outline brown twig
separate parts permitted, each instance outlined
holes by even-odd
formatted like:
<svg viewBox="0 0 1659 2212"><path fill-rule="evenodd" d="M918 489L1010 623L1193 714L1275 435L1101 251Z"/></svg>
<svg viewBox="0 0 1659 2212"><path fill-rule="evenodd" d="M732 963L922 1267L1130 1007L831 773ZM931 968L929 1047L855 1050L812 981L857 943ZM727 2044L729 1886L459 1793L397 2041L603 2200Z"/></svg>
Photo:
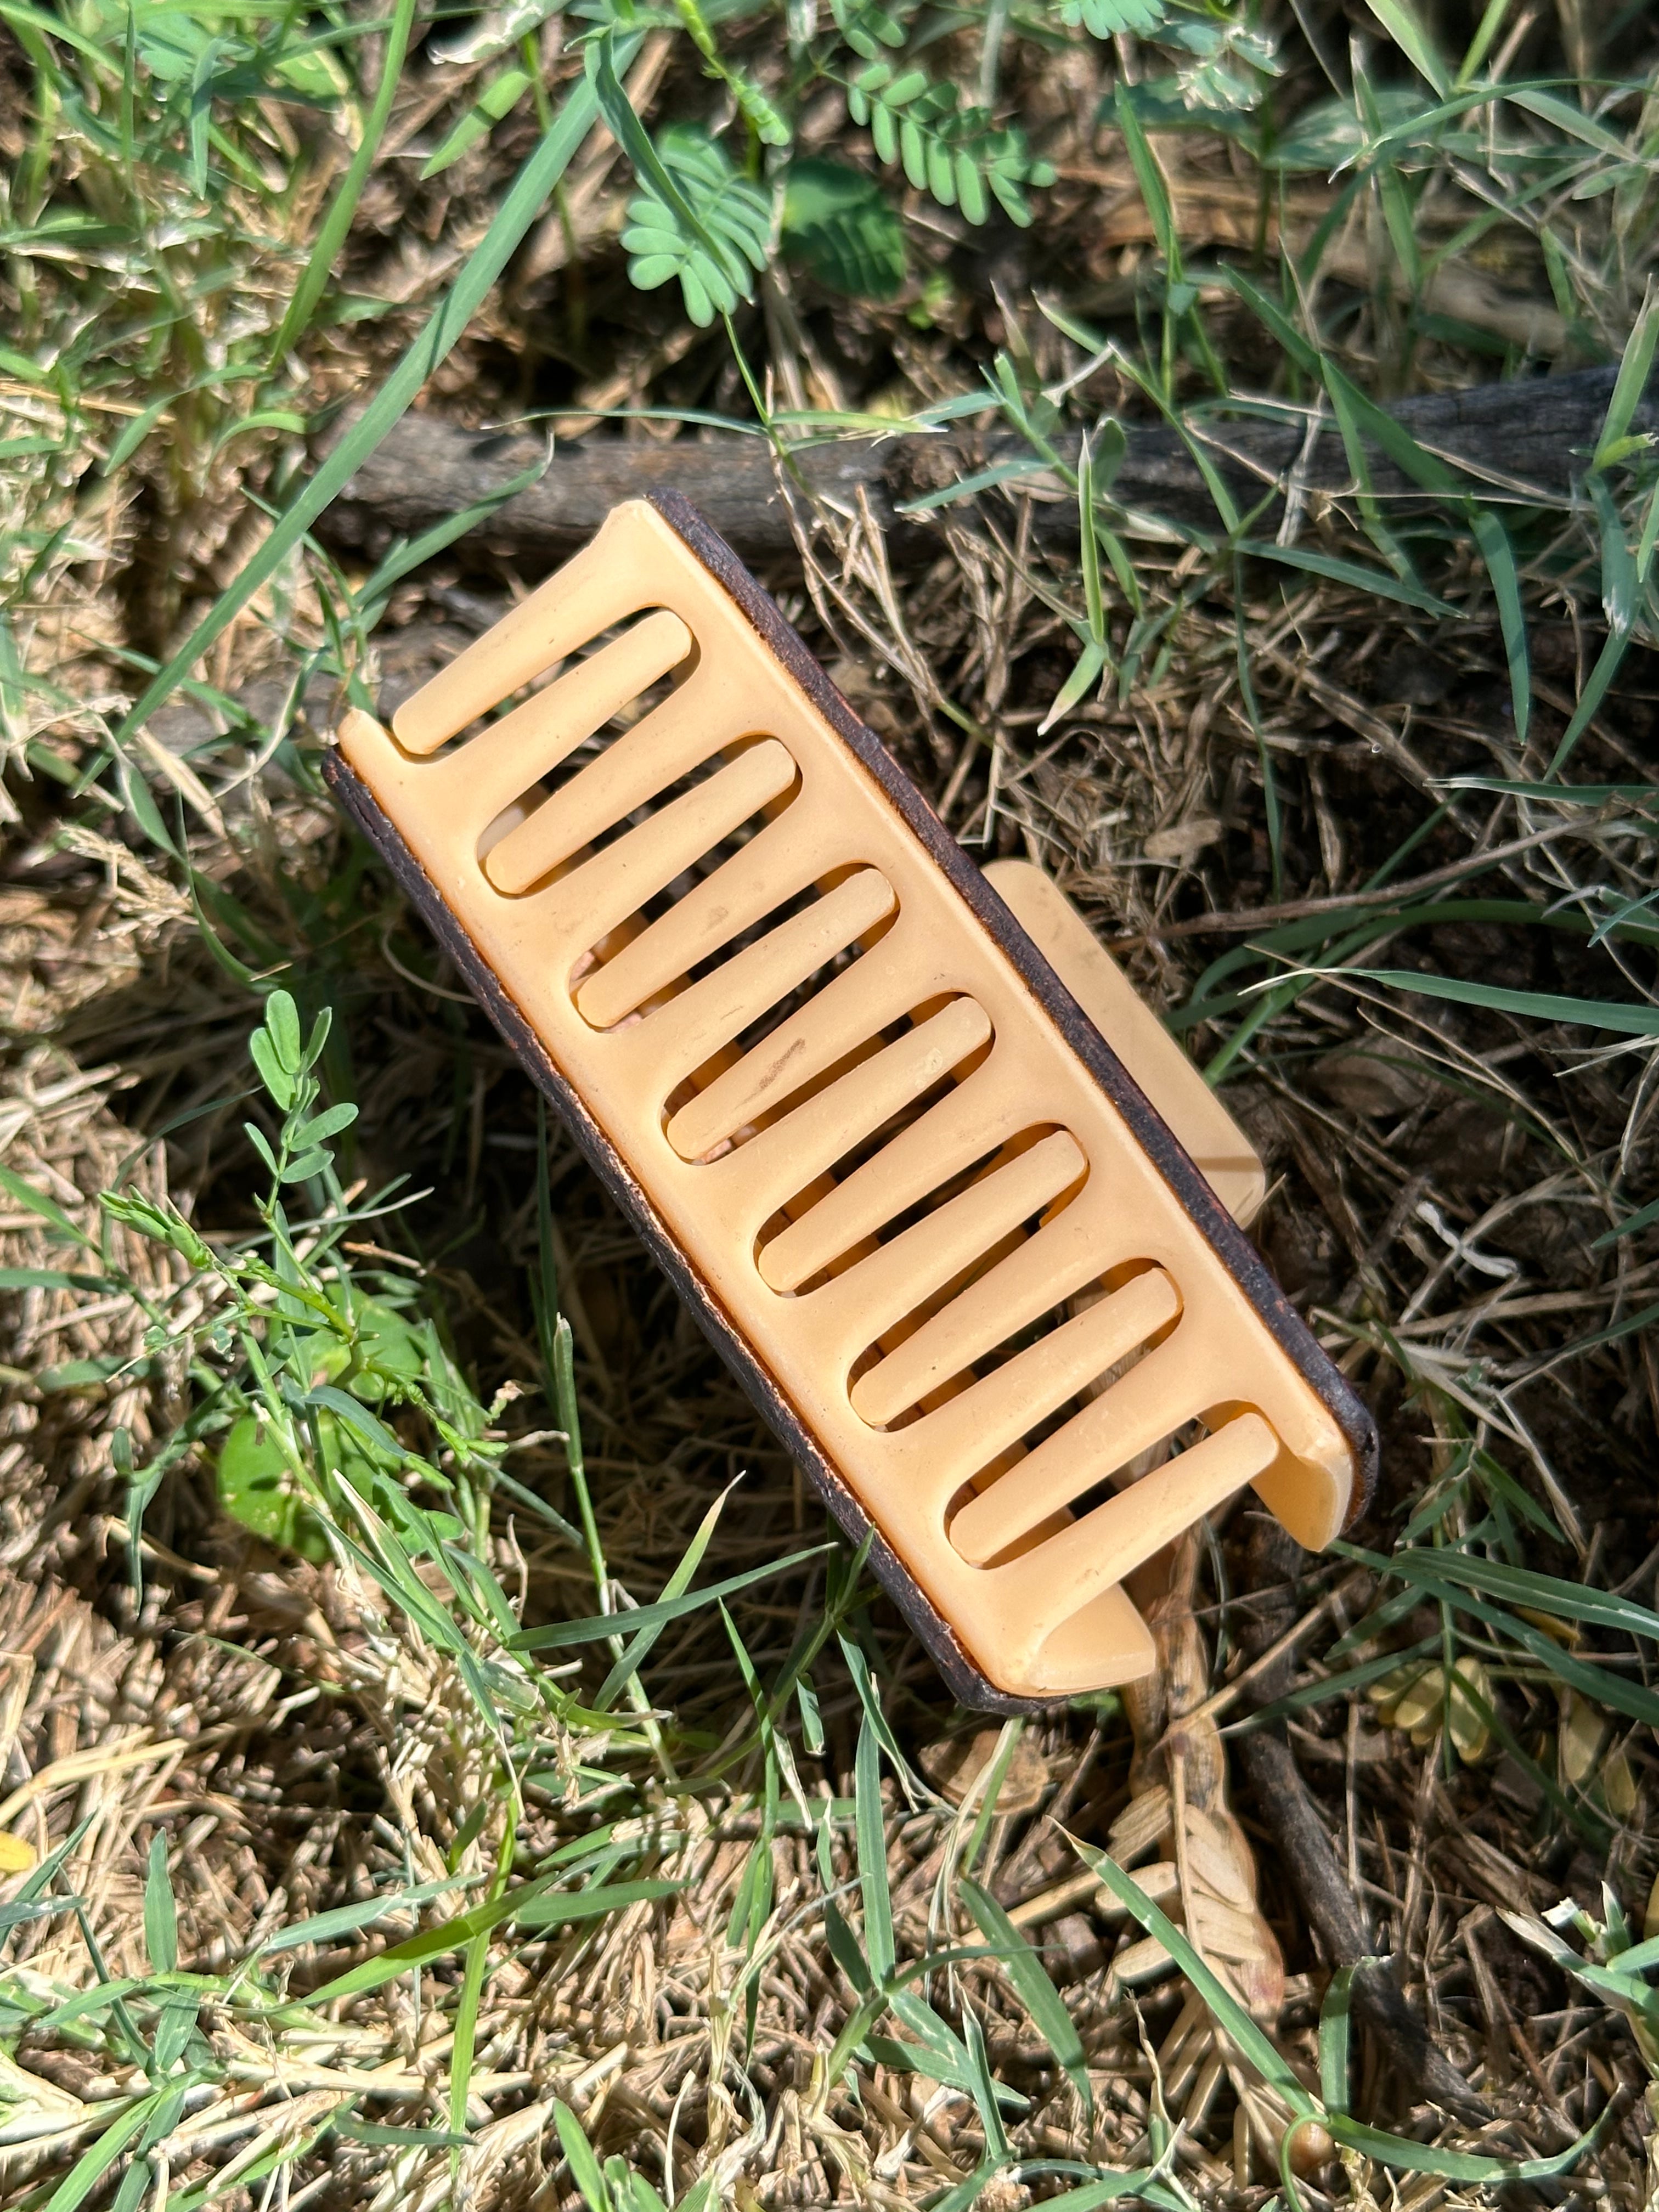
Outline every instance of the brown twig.
<svg viewBox="0 0 1659 2212"><path fill-rule="evenodd" d="M559 450L546 472L471 533L476 542L523 561L556 561L586 541L614 504L671 483L748 562L791 562L798 557L787 503L775 477L773 448L764 435L706 431L665 444L598 436ZM1565 496L1603 422L1614 372L1601 368L1400 401L1389 411L1421 445L1513 499L1558 502ZM542 459L544 438L516 428L475 432L426 414L407 415L368 458L318 527L334 544L374 550L465 507ZM856 513L862 496L896 562L933 557L941 545L936 519L905 511L917 497L1028 449L1004 434L945 433L846 439L796 448L792 465L811 499L843 515ZM1334 423L1310 436L1308 417L1290 412L1283 421L1208 421L1199 427L1212 465L1244 508L1279 495L1293 469L1303 492L1343 493L1352 481L1346 450ZM1162 425L1132 423L1112 492L1123 507L1216 527L1213 497L1186 441ZM1030 484L1047 491L1036 513L1039 533L1060 546L1077 542L1077 504L1036 466ZM1421 499L1419 489L1379 452L1367 459L1371 492L1382 497ZM1632 431L1653 427L1652 402L1638 408ZM1259 526L1271 534L1272 513Z"/></svg>
<svg viewBox="0 0 1659 2212"><path fill-rule="evenodd" d="M1404 1995L1389 1965L1376 1958L1365 1915L1340 1867L1334 1845L1282 1729L1266 1726L1236 1739L1252 1788L1257 1814L1273 1837L1309 1921L1333 1967L1354 1966L1353 2004L1412 2092L1472 2120L1490 2120L1491 2111L1431 2039L1421 2017ZM1257 1597L1252 1621L1242 1638L1247 1650L1263 1651L1283 1637L1295 1610L1294 1579L1304 1554L1282 1527L1264 1518L1251 1540L1245 1587ZM1285 1692L1290 1684L1291 1647L1286 1644L1276 1661L1255 1678L1255 1703L1263 1706Z"/></svg>

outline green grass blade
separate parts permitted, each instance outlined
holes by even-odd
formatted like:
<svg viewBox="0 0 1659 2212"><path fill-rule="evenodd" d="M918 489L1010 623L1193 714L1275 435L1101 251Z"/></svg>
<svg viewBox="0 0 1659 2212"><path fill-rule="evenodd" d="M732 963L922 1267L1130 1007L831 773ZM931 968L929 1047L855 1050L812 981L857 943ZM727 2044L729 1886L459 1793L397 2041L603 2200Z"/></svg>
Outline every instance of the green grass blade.
<svg viewBox="0 0 1659 2212"><path fill-rule="evenodd" d="M1609 1962L1621 1975L1632 1978L1659 1966L1659 1937L1651 1937L1615 1955ZM1574 1960L1575 1966L1583 1962Z"/></svg>
<svg viewBox="0 0 1659 2212"><path fill-rule="evenodd" d="M1659 1614L1623 1596L1447 1546L1427 1551L1415 1549L1396 1552L1390 1559L1341 1542L1334 1547L1364 1564L1379 1574L1428 1587L1451 1583L1515 1607L1521 1607L1601 1627L1659 1644Z"/></svg>
<svg viewBox="0 0 1659 2212"><path fill-rule="evenodd" d="M1512 3L1512 0L1486 0L1486 5L1457 72L1456 88L1461 90L1473 80L1492 45Z"/></svg>
<svg viewBox="0 0 1659 2212"><path fill-rule="evenodd" d="M98 1249L94 1240L76 1225L55 1202L9 1169L0 1165L0 1186L22 1207L46 1223L58 1236L90 1251Z"/></svg>
<svg viewBox="0 0 1659 2212"><path fill-rule="evenodd" d="M543 456L487 494L437 523L412 539L394 546L358 591L356 600L365 618L378 618L381 605L395 583L412 570L425 564L478 525L489 520L502 506L541 480L551 460L551 441Z"/></svg>
<svg viewBox="0 0 1659 2212"><path fill-rule="evenodd" d="M260 1957L311 1943L327 1943L378 1923L394 1912L414 1909L457 1887L467 1887L483 1877L456 1874L332 1909L290 1924L276 1932L259 1947Z"/></svg>
<svg viewBox="0 0 1659 2212"><path fill-rule="evenodd" d="M1325 981L1345 980L1367 981L1386 988L1516 1014L1540 1021L1572 1023L1623 1035L1644 1036L1659 1036L1659 1007L1635 1006L1510 989L1434 975L1404 971L1344 968L1339 970L1307 970Z"/></svg>
<svg viewBox="0 0 1659 2212"><path fill-rule="evenodd" d="M475 1936L466 1949L460 1995L456 2011L450 2073L449 2119L452 2134L465 2141L468 2104L476 2046L476 2032L489 1962L489 1931ZM491 1889L492 1899L498 1899L505 1893L511 1871L516 1837L515 1800L509 1796L504 1832ZM484 1798L479 1809L487 1811L489 1800ZM452 2160L452 2175L457 2163Z"/></svg>
<svg viewBox="0 0 1659 2212"><path fill-rule="evenodd" d="M1370 10L1411 64L1443 100L1452 90L1452 79L1424 27L1420 24L1407 0L1368 0Z"/></svg>
<svg viewBox="0 0 1659 2212"><path fill-rule="evenodd" d="M725 1604L720 1605L720 1618L757 1717L763 1768L763 1801L758 1835L748 1856L728 1919L726 1941L729 1949L741 1949L750 1969L744 1978L746 2033L752 2039L757 2015L759 1996L757 1952L775 1900L775 1867L772 1846L781 1805L781 1765L771 1711L750 1654Z"/></svg>
<svg viewBox="0 0 1659 2212"><path fill-rule="evenodd" d="M1116 116L1160 253L1164 256L1171 282L1180 279L1181 267L1178 234L1166 180L1131 96L1120 95L1115 103Z"/></svg>
<svg viewBox="0 0 1659 2212"><path fill-rule="evenodd" d="M1298 546L1281 546L1268 541L1245 539L1239 541L1236 550L1249 557L1273 562L1355 587L1369 594L1412 606L1448 620L1457 618L1457 609L1436 595L1385 570Z"/></svg>
<svg viewBox="0 0 1659 2212"><path fill-rule="evenodd" d="M1275 768L1258 705L1245 623L1245 592L1242 562L1235 561L1233 599L1235 664L1241 703L1255 741L1270 860L1272 895L1276 902L1283 896L1283 817Z"/></svg>
<svg viewBox="0 0 1659 2212"><path fill-rule="evenodd" d="M1626 538L1624 526L1604 477L1593 472L1587 485L1596 512L1601 551L1601 586L1603 611L1609 626L1607 636L1548 769L1550 778L1557 777L1604 700L1631 642L1641 612L1646 574L1644 562L1651 558L1652 538L1649 529L1643 532L1643 562L1633 557ZM1659 508L1657 502L1650 508L1650 523Z"/></svg>
<svg viewBox="0 0 1659 2212"><path fill-rule="evenodd" d="M125 1286L118 1279L88 1273L28 1267L0 1267L0 1291L31 1289L121 1291Z"/></svg>
<svg viewBox="0 0 1659 2212"><path fill-rule="evenodd" d="M574 1372L574 1334L568 1317L560 1313L553 1324L553 1395L556 1414L562 1431L567 1465L577 1498L580 1522L600 1606L610 1604L610 1579L586 1472L585 1451Z"/></svg>
<svg viewBox="0 0 1659 2212"><path fill-rule="evenodd" d="M672 1893L680 1886L673 1882L645 1881L605 1885L551 1897L546 1893L565 1871L561 1869L410 1938L343 1973L304 2000L307 2009L319 2010L328 2004L379 1988L404 1973L469 1945L474 1939L510 1918L527 1927L545 1927L603 1916L642 1900Z"/></svg>
<svg viewBox="0 0 1659 2212"><path fill-rule="evenodd" d="M1650 283L1626 347L1592 464L1598 470L1608 465L1614 449L1623 446L1637 407L1647 388L1659 342L1659 296Z"/></svg>
<svg viewBox="0 0 1659 2212"><path fill-rule="evenodd" d="M996 1818L1004 1783L1024 1729L1024 1719L1015 1717L1005 1720L991 1758L981 1771L969 1796L977 1796L977 1809L973 1827L961 1857L961 1869L964 1876L973 1872Z"/></svg>
<svg viewBox="0 0 1659 2212"><path fill-rule="evenodd" d="M418 2148L422 2149L465 2148L471 2140L465 2133L410 2126L400 2126L368 2122L348 2115L333 2118L332 2133L344 2140L368 2144Z"/></svg>
<svg viewBox="0 0 1659 2212"><path fill-rule="evenodd" d="M1620 801L1659 807L1659 785L1634 784L1565 785L1550 781L1532 781L1474 775L1447 778L1440 788L1479 790L1560 804L1595 807Z"/></svg>
<svg viewBox="0 0 1659 2212"><path fill-rule="evenodd" d="M72 24L61 12L35 8L27 0L0 0L0 21L9 23L24 44L27 33L41 34L67 45L92 64L94 70L108 82L118 80L121 72L105 49Z"/></svg>
<svg viewBox="0 0 1659 2212"><path fill-rule="evenodd" d="M1517 569L1509 537L1498 516L1486 507L1471 507L1469 525L1484 558L1493 588L1510 682L1516 744L1525 744L1529 720L1531 692L1526 621Z"/></svg>
<svg viewBox="0 0 1659 2212"><path fill-rule="evenodd" d="M522 1632L513 1638L513 1648L521 1650L562 1649L614 1637L621 1626L636 1632L679 1619L738 1590L780 1576L805 1561L823 1556L834 1547L827 1544L813 1547L747 1571L698 1590L640 1607L623 1615L600 1615Z"/></svg>
<svg viewBox="0 0 1659 2212"><path fill-rule="evenodd" d="M1297 2118L1319 2117L1319 2107L1265 2031L1218 1978L1188 1939L1109 1855L1066 1832L1073 1849L1147 1934L1164 1946L1246 2061L1279 2094Z"/></svg>
<svg viewBox="0 0 1659 2212"><path fill-rule="evenodd" d="M884 1814L880 1785L879 1753L876 1736L866 1717L860 1727L855 1758L855 1820L866 1949L875 1979L885 1983L896 1965L886 1850Z"/></svg>
<svg viewBox="0 0 1659 2212"><path fill-rule="evenodd" d="M1108 647L1104 643L1092 642L1085 644L1073 667L1038 726L1037 735L1044 736L1053 726L1072 711L1091 690L1097 684L1108 666Z"/></svg>
<svg viewBox="0 0 1659 2212"><path fill-rule="evenodd" d="M1014 480L1042 477L1049 473L1048 464L1040 457L1030 457L998 463L895 507L895 513L907 516L927 513L971 497L981 491Z"/></svg>
<svg viewBox="0 0 1659 2212"><path fill-rule="evenodd" d="M1565 136L1589 146L1622 165L1630 159L1632 149L1607 128L1544 85L1519 83L1505 88L1505 96L1525 111L1556 126Z"/></svg>
<svg viewBox="0 0 1659 2212"><path fill-rule="evenodd" d="M711 1505L662 1590L660 1601L673 1601L685 1594L712 1539L730 1490L729 1485ZM594 1708L602 1711L633 1674L653 1646L666 1623L660 1620L633 1635L593 1700ZM611 1616L624 1626L631 1616Z"/></svg>
<svg viewBox="0 0 1659 2212"><path fill-rule="evenodd" d="M1513 550L1503 526L1491 512L1475 503L1449 465L1423 447L1402 422L1367 398L1331 358L1314 348L1273 301L1236 270L1229 269L1226 279L1304 369L1323 382L1332 401L1358 480L1367 483L1362 439L1369 438L1401 471L1428 492L1443 496L1464 520L1476 542L1491 578L1505 645L1518 736L1523 737L1531 704L1524 615ZM1404 562L1407 557L1376 512L1366 512L1367 526L1386 557Z"/></svg>
<svg viewBox="0 0 1659 2212"><path fill-rule="evenodd" d="M1607 484L1600 475L1592 475L1588 485L1596 512L1601 553L1601 592L1604 613L1611 629L1617 634L1628 634L1639 617L1641 577L1626 541L1623 522Z"/></svg>
<svg viewBox="0 0 1659 2212"><path fill-rule="evenodd" d="M1229 1737L1246 1734L1334 1698L1356 1693L1416 1656L1426 1657L1440 1648L1438 1632L1412 1646L1384 1652L1381 1656L1306 1685L1261 1708L1225 1731Z"/></svg>
<svg viewBox="0 0 1659 2212"><path fill-rule="evenodd" d="M878 1995L870 1966L851 1926L832 1900L824 1906L825 1938L831 1954L858 1996L867 2004L876 2002Z"/></svg>
<svg viewBox="0 0 1659 2212"><path fill-rule="evenodd" d="M1631 632L1614 629L1607 637L1573 714L1548 766L1551 778L1559 775L1601 706L1622 662L1631 640Z"/></svg>
<svg viewBox="0 0 1659 2212"><path fill-rule="evenodd" d="M1603 2128L1601 2121L1555 2156L1510 2162L1393 2135L1339 2115L1329 2115L1330 2131L1340 2143L1382 2166L1432 2174L1445 2181L1494 2185L1541 2180L1567 2172L1594 2145Z"/></svg>
<svg viewBox="0 0 1659 2212"><path fill-rule="evenodd" d="M1002 2172L1001 2163L988 2154L982 2159L974 2172L955 2186L927 2200L927 2212L970 2212L979 2203L986 2191ZM1077 2203L1079 2200L1069 2191L1065 2201Z"/></svg>
<svg viewBox="0 0 1659 2212"><path fill-rule="evenodd" d="M1242 2054L1282 2096L1297 2118L1321 2118L1336 2140L1386 2166L1435 2173L1450 2180L1496 2183L1541 2179L1566 2171L1595 2139L1595 2129L1552 2159L1510 2162L1414 2141L1363 2125L1316 2101L1291 2071L1277 2048L1245 2009L1218 1981L1186 1936L1109 1856L1071 1837L1073 1846L1150 1936L1163 1943Z"/></svg>
<svg viewBox="0 0 1659 2212"><path fill-rule="evenodd" d="M1079 550L1087 619L1091 642L1100 644L1104 642L1104 608L1102 585L1099 542L1095 526L1097 496L1094 463L1086 432L1079 446L1077 493L1079 518Z"/></svg>
<svg viewBox="0 0 1659 2212"><path fill-rule="evenodd" d="M917 1782L882 1706L868 1658L857 1642L838 1628L837 1638L866 1717L912 1802L917 1795ZM870 1539L867 1534L858 1556L860 1565L868 1550Z"/></svg>
<svg viewBox="0 0 1659 2212"><path fill-rule="evenodd" d="M143 2125L165 2093L155 2093L138 2099L85 2151L45 2203L44 2212L76 2212L130 2141Z"/></svg>
<svg viewBox="0 0 1659 2212"><path fill-rule="evenodd" d="M1120 2202L1125 2197L1141 2198L1167 2212L1189 2212L1190 2199L1161 2179L1156 2168L1148 2167L1102 2174L1050 2201L1070 2205L1074 2212L1099 2212L1099 2208ZM957 2196L952 2191L951 2199L936 2199L928 2212L939 2212ZM1032 2172L1031 2166L1022 2162L1022 2175ZM972 2197L961 2197L963 2206L972 2203Z"/></svg>
<svg viewBox="0 0 1659 2212"><path fill-rule="evenodd" d="M992 2069L982 2027L972 2008L964 2003L963 2009L963 2039L969 2057L973 2095L984 2131L987 2154L1000 2166L1006 2163L1011 2153L999 2106L999 2085Z"/></svg>
<svg viewBox="0 0 1659 2212"><path fill-rule="evenodd" d="M151 1840L143 1899L143 1923L147 1951L152 1970L161 1974L174 1972L178 1964L178 1940L176 1905L167 1862L167 1837L160 1829Z"/></svg>
<svg viewBox="0 0 1659 2212"><path fill-rule="evenodd" d="M1615 1227L1594 1240L1589 1249L1594 1251L1602 1249L1627 1236L1650 1227L1659 1219L1659 1200L1654 1200L1638 1209L1618 1223Z"/></svg>
<svg viewBox="0 0 1659 2212"><path fill-rule="evenodd" d="M1350 2036L1352 1983L1358 1970L1378 1963L1370 1959L1344 1965L1333 1978L1321 2010L1318 2039L1321 2093L1328 2111L1346 2115L1348 2110L1350 2069Z"/></svg>
<svg viewBox="0 0 1659 2212"><path fill-rule="evenodd" d="M575 2113L556 2099L554 2103L554 2118L560 2142L574 2184L591 2212L616 2212L596 2154Z"/></svg>
<svg viewBox="0 0 1659 2212"><path fill-rule="evenodd" d="M1499 1635L1518 1644L1548 1672L1594 1702L1652 1726L1659 1726L1659 1693L1577 1657L1528 1620L1468 1596L1456 1600L1462 1607Z"/></svg>
<svg viewBox="0 0 1659 2212"><path fill-rule="evenodd" d="M1030 2018L1075 2087L1085 2117L1091 2117L1093 2108L1085 2056L1079 2033L1036 1951L994 1898L975 1881L965 1879L958 1886L987 1941L994 1946Z"/></svg>

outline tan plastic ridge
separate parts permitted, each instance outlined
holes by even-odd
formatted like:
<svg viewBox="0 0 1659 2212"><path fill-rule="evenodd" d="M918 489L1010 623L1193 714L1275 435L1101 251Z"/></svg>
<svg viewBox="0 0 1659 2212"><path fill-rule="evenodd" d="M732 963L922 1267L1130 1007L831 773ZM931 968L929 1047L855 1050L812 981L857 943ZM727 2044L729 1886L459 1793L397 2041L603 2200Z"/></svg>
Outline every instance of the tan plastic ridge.
<svg viewBox="0 0 1659 2212"><path fill-rule="evenodd" d="M1304 1546L1322 1547L1341 1526L1355 1473L1348 1441L1019 972L866 769L710 572L648 504L618 507L587 549L402 707L390 732L359 712L342 724L340 748L767 1373L988 1682L1006 1696L1054 1699L1137 1677L1153 1664L1152 1640L1121 1583L1139 1563L1249 1482ZM1164 1440L1184 1434L1185 1449L1115 1493L1109 1480ZM458 744L458 734L550 670L553 679ZM541 781L582 755L545 805ZM584 750L615 717L628 724L594 753Z"/></svg>
<svg viewBox="0 0 1659 2212"><path fill-rule="evenodd" d="M1256 1218L1267 1194L1267 1173L1248 1138L1171 1035L1137 993L1074 906L1051 878L1030 861L1010 859L988 863L982 872L1126 1067L1243 1229Z"/></svg>

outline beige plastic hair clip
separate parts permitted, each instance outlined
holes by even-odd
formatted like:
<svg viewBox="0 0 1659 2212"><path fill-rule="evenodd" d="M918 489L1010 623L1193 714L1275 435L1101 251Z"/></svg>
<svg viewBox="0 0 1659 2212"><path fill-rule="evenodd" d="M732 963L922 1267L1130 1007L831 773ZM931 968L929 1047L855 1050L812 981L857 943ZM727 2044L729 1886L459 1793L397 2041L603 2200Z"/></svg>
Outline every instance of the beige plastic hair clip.
<svg viewBox="0 0 1659 2212"><path fill-rule="evenodd" d="M1367 1490L1376 1451L1371 1421L1236 1226L1261 1200L1261 1171L1242 1134L1052 884L1024 863L974 867L747 572L683 498L666 492L616 509L588 548L404 703L388 730L360 712L343 722L329 775L779 1436L856 1542L873 1528L871 1561L964 1703L1021 1711L1133 1679L1152 1666L1152 1641L1123 1584L1133 1570L1249 1483L1305 1546L1328 1543Z"/></svg>

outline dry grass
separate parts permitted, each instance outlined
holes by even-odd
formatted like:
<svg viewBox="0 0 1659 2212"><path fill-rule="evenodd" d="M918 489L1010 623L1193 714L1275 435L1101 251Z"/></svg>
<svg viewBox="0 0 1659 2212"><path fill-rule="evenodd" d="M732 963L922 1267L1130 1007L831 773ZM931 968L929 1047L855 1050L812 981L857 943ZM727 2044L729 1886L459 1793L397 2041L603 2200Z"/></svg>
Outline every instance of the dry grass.
<svg viewBox="0 0 1659 2212"><path fill-rule="evenodd" d="M1349 2102L1422 2148L1416 2172L1326 2133L1292 2137L1308 2203L1464 2203L1457 2153L1547 2159L1602 2124L1566 2183L1504 2185L1515 2200L1650 2202L1654 2032L1638 1996L1595 1989L1525 1942L1508 1917L1575 1900L1620 1949L1618 1909L1643 1934L1659 1850L1654 1831L1652 1032L1602 1030L1480 993L1547 994L1650 1015L1652 802L1583 805L1454 783L1544 780L1606 635L1607 507L1495 495L1530 635L1528 730L1519 738L1495 579L1453 515L1395 512L1441 614L1165 535L1110 511L1142 599L1108 606L1121 681L1038 732L1080 649L1076 573L995 498L943 509L937 559L896 572L857 515L817 516L785 607L970 850L1028 853L1056 873L1199 1056L1218 1058L1274 1179L1260 1235L1280 1279L1376 1408L1383 1483L1364 1522L1366 1561L1286 1560L1246 1504L1168 1569L1158 1680L1142 1692L992 1730L949 1704L886 1603L823 1546L823 1516L562 1139L545 1148L529 1086L316 785L315 753L352 675L406 688L527 580L465 545L414 571L367 642L349 618L362 577L313 547L228 622L192 695L118 736L132 696L228 588L306 466L301 425L378 387L499 206L538 118L528 103L428 182L428 154L489 74L416 46L326 298L374 301L361 319L319 315L280 371L255 374L356 138L348 109L248 99L234 113L240 171L215 225L181 183L188 122L158 106L123 170L118 100L102 89L103 138L70 98L41 137L33 49L0 33L19 231L57 211L97 217L3 280L0 1837L52 1866L50 1909L0 1918L0 2170L4 2203L290 2208L1105 2201L1103 2171L1160 2203L1256 2206L1285 2185L1288 2105L1154 1939L1129 1923L1068 1838L1137 1869L1159 1858L1223 1983L1317 2083L1334 1955L1237 1733L1273 1699L1351 1900L1470 2097L1454 2111L1404 2075L1397 2041L1356 2028ZM1344 205L1346 177L1264 173L1239 140L1191 131L1155 136L1191 289L1172 308L1159 223L1102 98L1151 72L1135 42L1017 43L1006 96L1058 172L1030 229L973 229L913 193L915 262L892 303L846 302L780 265L737 335L780 405L915 410L970 389L999 354L1028 395L1089 357L1042 308L1099 328L1118 348L1067 398L1075 420L1206 391L1200 330L1236 391L1314 396L1224 280L1302 256L1302 327L1368 393L1451 389L1499 371L1619 356L1653 258L1652 99L1637 19L1517 14L1497 35L1505 74L1558 80L1599 67L1603 148L1538 180L1481 110L1462 138L1376 167ZM249 1115L275 1140L246 1054L262 998L277 983L336 1021L319 1072L358 1108L305 1264L424 1318L419 1386L462 1423L375 1398L401 1445L412 1513L456 1515L520 1623L577 1619L597 1603L558 1393L554 1290L571 1333L605 1611L661 1594L730 1485L692 1580L756 1578L673 1620L603 1711L613 1647L518 1650L435 1552L428 1518L377 1547L325 1484L310 1493L349 1540L315 1559L262 1539L223 1510L225 1423L260 1400L237 1334L277 1328L245 1272L275 1237ZM592 136L422 403L471 422L532 407L589 420L602 407L743 411L726 334L630 288L617 240L630 185L613 144ZM1653 781L1651 611L1571 757L1586 786ZM417 1929L482 1909L512 1884L664 1885L563 1923L524 1910L325 1993ZM1277 102L1293 123L1345 69L1348 18L1310 0L1280 26ZM654 30L629 91L652 120L704 111L687 41ZM1376 567L1377 522L1359 491L1304 504L1299 543ZM99 1193L170 1199L216 1263L157 1242L100 1207ZM1435 1579L1449 1554L1556 1577L1505 1594ZM956 1948L859 2027L859 1980ZM555 96L574 79L560 15L534 34ZM983 1897L1040 1946L1067 2031ZM1607 495L1643 520L1644 453ZM1413 970L1473 988L1457 998L1377 980ZM868 149L822 105L804 135ZM1371 58L1390 82L1410 73L1379 31ZM1286 1620L1307 1625L1281 1661L1261 1658Z"/></svg>

